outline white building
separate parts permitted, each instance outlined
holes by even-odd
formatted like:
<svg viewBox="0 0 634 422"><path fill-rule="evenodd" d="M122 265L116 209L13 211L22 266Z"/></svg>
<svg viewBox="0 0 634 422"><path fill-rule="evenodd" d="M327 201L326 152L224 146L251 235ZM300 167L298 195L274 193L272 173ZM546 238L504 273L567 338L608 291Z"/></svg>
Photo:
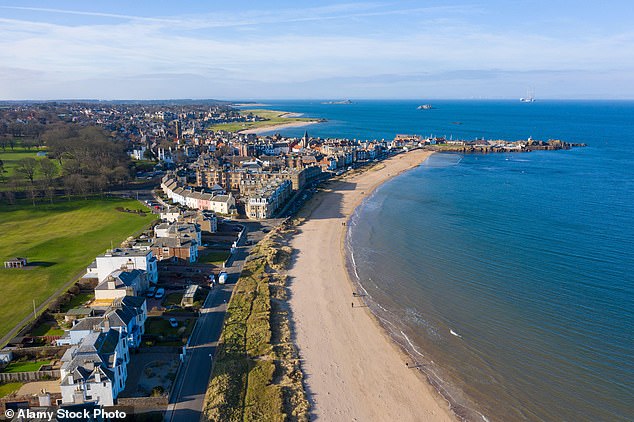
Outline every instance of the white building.
<svg viewBox="0 0 634 422"><path fill-rule="evenodd" d="M78 404L86 402L95 402L104 406L112 406L120 392L124 389L127 378L127 366L130 360L130 351L140 346L147 314L147 306L145 297L127 296L116 299L103 316L97 317L89 317L79 320L64 339L60 339L59 344L71 344L71 348L67 350L62 358L61 380L62 403L67 404Z"/></svg>
<svg viewBox="0 0 634 422"><path fill-rule="evenodd" d="M228 195L217 195L213 197L210 201L210 210L217 213L226 214L230 214L233 209L235 209L235 198L230 194Z"/></svg>
<svg viewBox="0 0 634 422"><path fill-rule="evenodd" d="M62 403L67 404L78 404L86 402L96 402L104 406L112 406L119 393L124 389L127 378L127 364L129 360L129 352L127 338L115 329L109 329L105 331L94 331L89 334L78 344L68 349L62 358L61 375L61 383Z"/></svg>
<svg viewBox="0 0 634 422"><path fill-rule="evenodd" d="M123 248L116 248L96 257L95 263L88 267L88 273L96 274L99 282L104 281L113 271L122 269L127 270L137 269L145 271L148 282L155 284L158 282L158 270L157 261L151 250Z"/></svg>

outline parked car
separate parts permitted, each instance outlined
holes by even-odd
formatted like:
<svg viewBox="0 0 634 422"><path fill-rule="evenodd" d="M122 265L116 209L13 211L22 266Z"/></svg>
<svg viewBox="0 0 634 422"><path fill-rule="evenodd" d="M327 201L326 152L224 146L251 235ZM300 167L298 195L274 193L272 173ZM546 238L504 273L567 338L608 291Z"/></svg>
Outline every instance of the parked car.
<svg viewBox="0 0 634 422"><path fill-rule="evenodd" d="M149 298L155 297L154 296L156 292L156 287L151 286L147 291L146 296Z"/></svg>
<svg viewBox="0 0 634 422"><path fill-rule="evenodd" d="M164 288L161 288L157 289L155 295L153 296L157 299L161 299L164 295L165 293L165 289Z"/></svg>
<svg viewBox="0 0 634 422"><path fill-rule="evenodd" d="M228 278L228 274L224 271L219 274L218 283L219 284L224 284L226 283Z"/></svg>
<svg viewBox="0 0 634 422"><path fill-rule="evenodd" d="M170 326L173 328L174 328L178 327L178 321L173 317L169 319Z"/></svg>

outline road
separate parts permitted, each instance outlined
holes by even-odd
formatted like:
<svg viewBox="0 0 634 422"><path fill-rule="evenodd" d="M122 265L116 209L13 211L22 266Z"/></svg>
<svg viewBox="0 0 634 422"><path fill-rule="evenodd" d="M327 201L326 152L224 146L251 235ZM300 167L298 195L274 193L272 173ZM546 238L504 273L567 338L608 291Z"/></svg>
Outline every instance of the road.
<svg viewBox="0 0 634 422"><path fill-rule="evenodd" d="M192 333L187 351L187 355L178 373L174 388L165 417L165 421L174 422L187 422L200 420L205 395L211 371L212 359L215 354L217 344L222 330L225 313L234 286L240 274L251 247L239 245L230 266L224 270L229 274L229 283L222 285L217 285L208 296L201 310L201 314Z"/></svg>

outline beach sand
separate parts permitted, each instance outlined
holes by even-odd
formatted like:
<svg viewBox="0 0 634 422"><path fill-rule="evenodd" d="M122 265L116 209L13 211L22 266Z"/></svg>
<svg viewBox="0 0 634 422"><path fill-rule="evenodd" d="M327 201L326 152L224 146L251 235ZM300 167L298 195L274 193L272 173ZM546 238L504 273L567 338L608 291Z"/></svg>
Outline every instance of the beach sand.
<svg viewBox="0 0 634 422"><path fill-rule="evenodd" d="M307 126L312 124L319 123L319 121L299 121L297 122L293 122L275 125L267 126L263 126L251 129L244 130L238 131L238 133L247 134L259 134L276 130L290 128Z"/></svg>
<svg viewBox="0 0 634 422"><path fill-rule="evenodd" d="M290 280L292 320L296 342L299 348L313 419L328 421L455 421L448 404L428 383L419 370L406 367L407 357L389 338L359 298L353 298L353 288L346 269L343 242L346 228L343 224L366 196L386 180L423 162L432 152L418 150L397 156L378 164L373 169L329 183L328 192L318 194L309 201L299 216L308 217L290 243L296 252L296 258L289 272Z"/></svg>

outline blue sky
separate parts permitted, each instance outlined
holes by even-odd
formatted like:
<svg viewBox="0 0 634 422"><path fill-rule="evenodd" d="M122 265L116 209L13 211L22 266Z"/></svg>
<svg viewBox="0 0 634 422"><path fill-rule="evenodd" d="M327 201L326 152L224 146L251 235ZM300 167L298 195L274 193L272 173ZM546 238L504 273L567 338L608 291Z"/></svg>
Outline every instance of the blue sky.
<svg viewBox="0 0 634 422"><path fill-rule="evenodd" d="M240 99L343 98L519 98L531 87L539 98L634 98L634 14L629 1L484 1L379 1L375 2L221 1L117 1L99 2L77 1L0 1L0 99L49 99L74 98L128 99L197 98Z"/></svg>

